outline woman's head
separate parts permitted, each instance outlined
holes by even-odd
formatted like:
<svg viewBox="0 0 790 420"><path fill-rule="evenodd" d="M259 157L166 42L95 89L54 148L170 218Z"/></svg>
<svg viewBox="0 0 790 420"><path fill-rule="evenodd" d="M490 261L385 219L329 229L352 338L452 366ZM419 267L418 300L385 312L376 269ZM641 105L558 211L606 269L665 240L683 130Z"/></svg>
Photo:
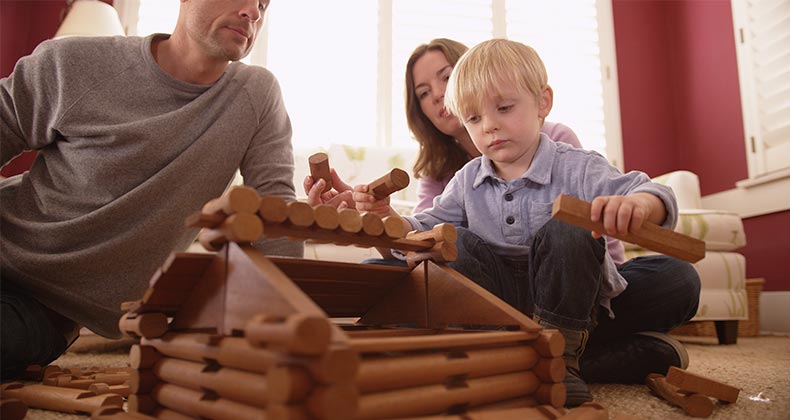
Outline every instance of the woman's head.
<svg viewBox="0 0 790 420"><path fill-rule="evenodd" d="M468 48L464 44L448 39L440 38L419 46L413 52L408 60L405 75L405 97L407 121L410 130L420 144L420 151L414 170L417 177L425 175L434 178L440 178L451 174L467 161L467 153L455 143L455 137L465 133L465 129L459 120L449 115L444 109L444 95L447 81L455 64Z"/></svg>

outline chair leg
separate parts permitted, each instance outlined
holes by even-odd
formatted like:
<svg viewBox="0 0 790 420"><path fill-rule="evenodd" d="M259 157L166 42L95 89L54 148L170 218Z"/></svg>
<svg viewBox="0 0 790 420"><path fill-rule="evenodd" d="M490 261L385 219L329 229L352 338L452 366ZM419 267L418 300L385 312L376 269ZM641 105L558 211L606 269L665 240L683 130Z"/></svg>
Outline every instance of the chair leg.
<svg viewBox="0 0 790 420"><path fill-rule="evenodd" d="M738 320L722 320L720 321L715 321L715 326L719 343L720 344L736 344L738 335Z"/></svg>

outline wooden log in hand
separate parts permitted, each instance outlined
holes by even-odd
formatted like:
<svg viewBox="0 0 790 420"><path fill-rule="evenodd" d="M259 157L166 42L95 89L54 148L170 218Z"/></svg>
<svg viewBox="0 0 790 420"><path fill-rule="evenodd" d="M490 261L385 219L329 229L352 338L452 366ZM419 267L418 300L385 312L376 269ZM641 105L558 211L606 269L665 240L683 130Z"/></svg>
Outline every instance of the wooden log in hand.
<svg viewBox="0 0 790 420"><path fill-rule="evenodd" d="M396 192L405 188L409 185L409 174L400 169L395 168L388 173L372 182L367 185L367 190L375 196L377 200L381 200Z"/></svg>
<svg viewBox="0 0 790 420"><path fill-rule="evenodd" d="M690 416L695 417L707 417L711 415L714 408L713 401L709 398L703 395L697 394L686 395L679 393L677 387L667 383L663 375L653 373L647 376L646 381L647 386L657 395L670 403L680 407Z"/></svg>
<svg viewBox="0 0 790 420"><path fill-rule="evenodd" d="M322 192L325 193L333 188L329 163L329 159L327 153L319 152L310 156L308 159L311 175L315 183L320 179L324 180L326 184Z"/></svg>
<svg viewBox="0 0 790 420"><path fill-rule="evenodd" d="M632 243L640 245L650 250L658 252L692 263L699 261L705 257L705 242L662 227L647 221L643 222L641 229L638 233L617 234L608 234L604 228L603 222L594 222L590 221L591 203L566 195L560 195L554 202L552 210L553 218L603 234Z"/></svg>

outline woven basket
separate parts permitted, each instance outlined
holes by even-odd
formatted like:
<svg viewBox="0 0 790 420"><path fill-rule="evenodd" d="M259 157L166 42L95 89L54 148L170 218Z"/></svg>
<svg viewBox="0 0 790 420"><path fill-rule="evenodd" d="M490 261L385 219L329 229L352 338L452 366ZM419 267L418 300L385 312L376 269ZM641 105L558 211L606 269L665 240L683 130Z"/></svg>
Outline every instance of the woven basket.
<svg viewBox="0 0 790 420"><path fill-rule="evenodd" d="M738 331L738 337L749 337L758 336L760 331L760 321L759 306L760 296L765 280L762 278L746 279L746 286L748 306L748 320L739 320ZM697 321L687 323L673 330L671 333L675 335L698 336L716 336L716 333L714 321Z"/></svg>

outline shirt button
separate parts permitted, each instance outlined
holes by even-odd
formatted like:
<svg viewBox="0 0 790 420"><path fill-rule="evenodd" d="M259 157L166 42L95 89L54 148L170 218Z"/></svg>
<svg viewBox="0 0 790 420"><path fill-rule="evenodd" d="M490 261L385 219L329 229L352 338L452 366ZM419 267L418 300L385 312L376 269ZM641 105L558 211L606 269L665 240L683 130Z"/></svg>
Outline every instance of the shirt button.
<svg viewBox="0 0 790 420"><path fill-rule="evenodd" d="M510 202L511 201L513 200L513 195L511 193L507 193L504 197L506 201Z"/></svg>
<svg viewBox="0 0 790 420"><path fill-rule="evenodd" d="M515 222L515 218L512 216L508 216L506 219L506 223L509 225L511 225Z"/></svg>

